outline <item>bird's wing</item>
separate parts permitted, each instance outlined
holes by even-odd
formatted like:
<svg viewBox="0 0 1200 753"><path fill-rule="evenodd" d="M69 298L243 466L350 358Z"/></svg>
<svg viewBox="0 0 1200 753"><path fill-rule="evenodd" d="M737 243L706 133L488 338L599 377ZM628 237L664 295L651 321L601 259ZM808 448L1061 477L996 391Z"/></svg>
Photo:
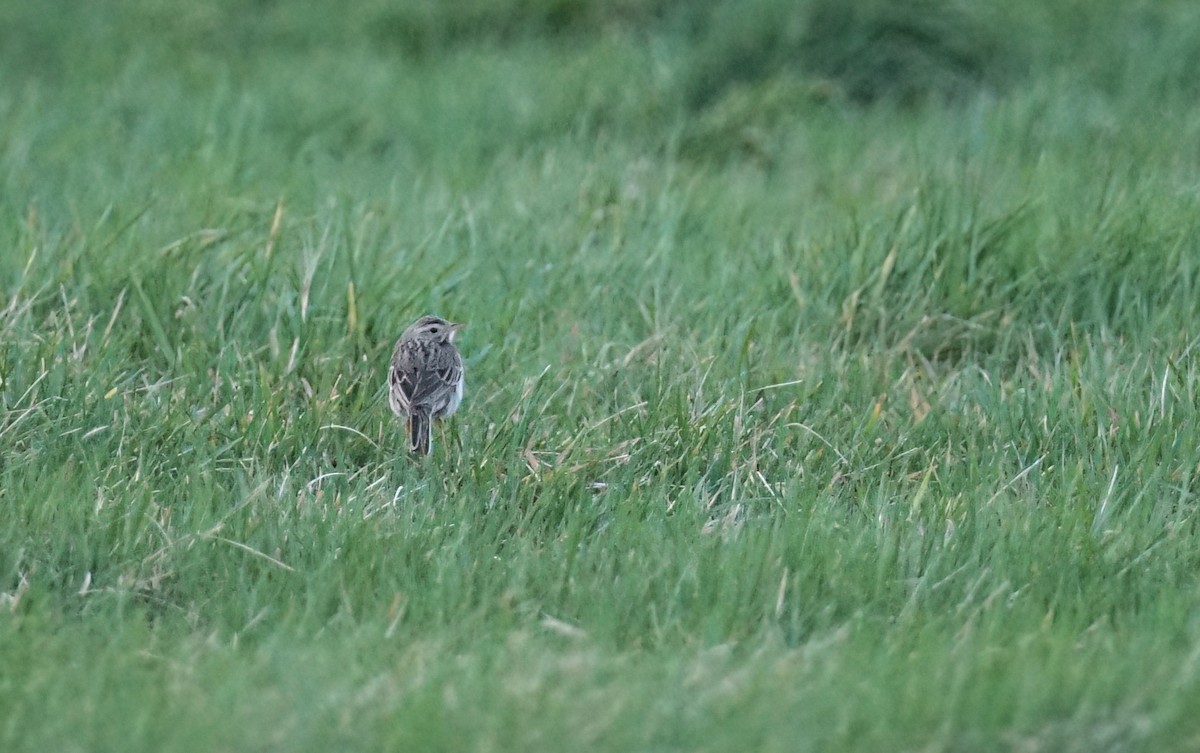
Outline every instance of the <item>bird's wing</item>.
<svg viewBox="0 0 1200 753"><path fill-rule="evenodd" d="M416 385L411 371L404 369L400 363L393 363L389 369L389 399L393 412L402 415L409 411Z"/></svg>
<svg viewBox="0 0 1200 753"><path fill-rule="evenodd" d="M436 403L446 395L453 392L455 386L461 377L462 369L459 364L452 364L439 368L430 368L415 374L409 374L412 386L411 390L407 393L411 403L416 404Z"/></svg>

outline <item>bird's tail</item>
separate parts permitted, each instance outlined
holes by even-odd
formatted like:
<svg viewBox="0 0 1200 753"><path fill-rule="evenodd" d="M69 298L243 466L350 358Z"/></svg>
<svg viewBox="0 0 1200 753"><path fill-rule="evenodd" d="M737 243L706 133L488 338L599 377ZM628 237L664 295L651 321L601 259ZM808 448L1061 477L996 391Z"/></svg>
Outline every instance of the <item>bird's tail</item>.
<svg viewBox="0 0 1200 753"><path fill-rule="evenodd" d="M410 416L410 450L414 453L420 455L429 455L431 447L431 429L432 425L431 416L425 411L413 409Z"/></svg>

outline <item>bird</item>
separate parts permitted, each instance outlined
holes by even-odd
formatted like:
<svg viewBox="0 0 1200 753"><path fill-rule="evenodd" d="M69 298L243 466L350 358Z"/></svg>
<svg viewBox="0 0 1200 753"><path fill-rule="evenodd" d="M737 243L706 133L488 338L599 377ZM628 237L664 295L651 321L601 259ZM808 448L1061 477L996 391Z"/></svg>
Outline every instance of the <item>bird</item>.
<svg viewBox="0 0 1200 753"><path fill-rule="evenodd" d="M405 330L395 344L388 375L388 394L390 408L397 417L406 420L409 437L409 450L421 456L430 454L432 421L450 417L460 406L464 391L464 366L461 355L454 342L455 336L466 324L453 323L434 315L426 315L419 318Z"/></svg>

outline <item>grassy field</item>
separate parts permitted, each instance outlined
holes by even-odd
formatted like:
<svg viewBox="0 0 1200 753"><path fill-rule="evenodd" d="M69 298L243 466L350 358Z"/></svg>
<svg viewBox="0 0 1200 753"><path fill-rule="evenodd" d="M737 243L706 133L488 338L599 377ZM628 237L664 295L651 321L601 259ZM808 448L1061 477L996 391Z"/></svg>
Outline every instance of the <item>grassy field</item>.
<svg viewBox="0 0 1200 753"><path fill-rule="evenodd" d="M1196 751L1200 742L1200 83L1200 14L1189 1L912 3L755 0L469 0L354 3L130 0L0 4L0 751ZM384 368L398 332L426 311L466 321L467 400L424 463L411 461L383 396Z"/></svg>

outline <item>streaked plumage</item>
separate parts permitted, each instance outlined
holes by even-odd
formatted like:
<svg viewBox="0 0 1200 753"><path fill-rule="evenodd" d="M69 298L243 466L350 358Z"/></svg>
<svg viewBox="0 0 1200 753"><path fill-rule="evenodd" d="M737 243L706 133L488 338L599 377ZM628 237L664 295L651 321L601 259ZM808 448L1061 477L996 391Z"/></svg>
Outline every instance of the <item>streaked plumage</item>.
<svg viewBox="0 0 1200 753"><path fill-rule="evenodd" d="M465 324L449 322L436 316L428 315L420 318L406 330L396 343L389 370L388 385L389 404L393 412L407 421L410 451L424 456L430 453L432 422L451 416L461 404L464 386L464 370L461 356L453 341L456 334Z"/></svg>

